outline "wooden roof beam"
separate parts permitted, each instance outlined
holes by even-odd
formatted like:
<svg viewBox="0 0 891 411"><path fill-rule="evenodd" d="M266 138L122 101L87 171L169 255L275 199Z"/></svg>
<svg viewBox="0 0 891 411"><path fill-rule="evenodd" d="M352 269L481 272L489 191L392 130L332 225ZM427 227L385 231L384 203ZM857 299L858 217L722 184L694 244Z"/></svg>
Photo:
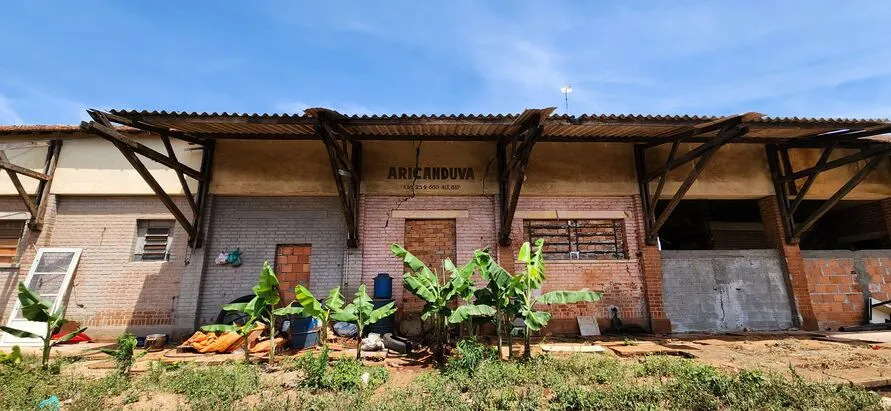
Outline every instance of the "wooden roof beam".
<svg viewBox="0 0 891 411"><path fill-rule="evenodd" d="M355 248L359 246L359 234L358 203L359 187L361 180L361 164L362 150L361 143L357 141L351 141L337 128L335 121L343 116L332 110L318 108L306 109L307 114L317 119L316 132L324 144L327 152L346 224L348 233L347 240L348 247Z"/></svg>

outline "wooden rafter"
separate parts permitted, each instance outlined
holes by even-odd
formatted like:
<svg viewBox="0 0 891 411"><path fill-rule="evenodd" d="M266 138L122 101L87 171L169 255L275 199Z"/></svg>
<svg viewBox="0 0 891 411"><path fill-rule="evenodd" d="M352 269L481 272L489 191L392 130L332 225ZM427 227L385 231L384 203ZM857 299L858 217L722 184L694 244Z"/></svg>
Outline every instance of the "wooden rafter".
<svg viewBox="0 0 891 411"><path fill-rule="evenodd" d="M49 194L62 144L62 140L53 140L49 142L12 143L0 146L0 167L9 177L19 196L30 214L29 229L36 231L41 231L43 224L43 218L45 214L47 199ZM48 146L43 172L38 172L11 163L4 150ZM20 179L20 175L39 180L36 191L33 196L27 192Z"/></svg>
<svg viewBox="0 0 891 411"><path fill-rule="evenodd" d="M891 156L891 144L881 143L862 147L858 152L829 160L842 142L863 137L865 133L869 136L881 134L880 130L891 131L889 127L876 127L865 130L858 130L842 133L834 133L830 139L826 135L814 136L810 143L803 145L797 142L791 142L782 145L770 144L766 146L766 154L787 240L791 244L799 242L802 235L861 182L871 174L880 164ZM855 163L861 161L866 161L865 165L861 168L840 188L800 223L796 222L795 215L820 173L840 167ZM789 159L790 148L814 148L813 144L822 144L822 152L814 166L795 171ZM799 179L806 179L800 186L796 185Z"/></svg>
<svg viewBox="0 0 891 411"><path fill-rule="evenodd" d="M543 133L545 120L554 112L554 106L543 109L525 110L513 125L514 132L507 140L497 142L496 154L498 163L500 227L499 240L500 245L506 246L510 244L510 234L515 213L532 149Z"/></svg>
<svg viewBox="0 0 891 411"><path fill-rule="evenodd" d="M87 110L94 121L80 123L81 129L94 134L112 143L143 179L187 233L189 245L196 248L202 245L202 229L211 179L214 148L213 141L200 141L202 156L201 170L197 170L179 161L169 138L175 136L186 141L192 140L184 138L180 133L157 126L140 122L139 128L158 133L165 147L167 154L163 154L128 137L116 129L112 122L132 126L132 122L123 122L120 117L96 110ZM191 218L181 209L150 172L139 155L166 166L175 171L189 206ZM197 198L189 186L186 177L194 179L198 186Z"/></svg>
<svg viewBox="0 0 891 411"><path fill-rule="evenodd" d="M658 231L664 225L671 214L701 174L712 158L714 154L720 147L745 135L749 130L741 123L762 116L758 113L746 113L746 114L727 117L693 126L662 137L660 141L636 145L634 149L635 161L642 204L646 233L645 237L648 244L655 244L658 238ZM668 178L668 174L679 167L694 160L696 160L692 170L686 177L660 214L656 214L656 208ZM671 145L665 164L651 171L647 170L647 149L667 143ZM678 151L681 144L688 143L699 136L718 130L718 135L678 157ZM654 191L651 195L650 184L654 180L658 180Z"/></svg>
<svg viewBox="0 0 891 411"><path fill-rule="evenodd" d="M362 146L360 142L347 139L344 132L338 127L336 121L344 117L333 110L315 108L306 110L307 114L317 119L316 132L321 139L326 148L329 158L333 175L336 185L348 231L347 244L350 248L358 248L359 240L358 200L361 177Z"/></svg>

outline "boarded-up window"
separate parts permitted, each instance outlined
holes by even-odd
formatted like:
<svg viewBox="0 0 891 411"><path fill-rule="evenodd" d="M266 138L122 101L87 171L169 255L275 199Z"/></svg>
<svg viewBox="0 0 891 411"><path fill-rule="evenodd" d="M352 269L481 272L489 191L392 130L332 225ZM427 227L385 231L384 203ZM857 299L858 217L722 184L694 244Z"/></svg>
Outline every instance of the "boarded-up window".
<svg viewBox="0 0 891 411"><path fill-rule="evenodd" d="M24 231L26 220L0 220L0 264L12 264L16 262L19 244Z"/></svg>
<svg viewBox="0 0 891 411"><path fill-rule="evenodd" d="M624 221L620 219L580 219L576 220L524 220L526 237L531 243L540 238L544 240L543 256L547 259L556 260L568 260L572 259L587 260L623 260L628 258Z"/></svg>
<svg viewBox="0 0 891 411"><path fill-rule="evenodd" d="M137 220L137 235L134 253L134 260L139 261L165 261L169 259L169 251L174 223L174 220Z"/></svg>

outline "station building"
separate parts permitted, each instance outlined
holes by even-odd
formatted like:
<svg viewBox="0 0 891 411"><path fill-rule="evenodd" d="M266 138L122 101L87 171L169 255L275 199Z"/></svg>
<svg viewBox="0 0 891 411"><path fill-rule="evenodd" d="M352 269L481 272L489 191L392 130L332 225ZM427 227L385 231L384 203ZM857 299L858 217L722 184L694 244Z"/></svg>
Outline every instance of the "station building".
<svg viewBox="0 0 891 411"><path fill-rule="evenodd" d="M543 290L587 288L604 292L601 302L545 307L555 315L546 333L578 333L577 316L593 316L605 330L614 317L656 333L802 329L821 330L868 323L871 303L891 300L891 169L889 165L891 123L881 120L773 118L754 113L720 117L610 115L557 116L550 107L509 115L404 115L346 116L325 108L294 115L180 113L137 111L89 111L93 120L77 126L0 126L0 166L10 178L0 179L0 311L3 323L14 314L17 283L27 279L49 299L60 297L69 318L82 324L94 338L114 338L119 332L189 334L199 325L215 322L222 305L249 294L264 261L274 264L287 300L295 284L305 284L318 296L339 285L347 296L382 272L391 274L403 333L416 332L421 302L401 289L402 263L390 254L389 243L400 243L434 267L445 257L465 263L476 249L488 248L506 268L523 269L514 258L521 243L544 237L548 279ZM34 263L39 249L80 249L79 261L67 278L43 276ZM237 250L242 264L223 264L224 257Z"/></svg>

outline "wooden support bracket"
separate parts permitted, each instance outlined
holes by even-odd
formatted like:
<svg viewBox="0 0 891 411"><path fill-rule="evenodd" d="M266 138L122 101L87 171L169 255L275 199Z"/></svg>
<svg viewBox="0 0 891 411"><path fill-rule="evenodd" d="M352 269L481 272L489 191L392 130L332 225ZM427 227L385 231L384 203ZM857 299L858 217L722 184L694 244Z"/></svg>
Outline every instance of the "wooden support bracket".
<svg viewBox="0 0 891 411"><path fill-rule="evenodd" d="M748 132L748 128L742 125L743 121L756 117L761 117L760 113L749 113L741 115L727 117L694 126L663 137L661 141L636 145L634 149L635 163L642 206L644 214L645 236L647 244L655 244L658 239L658 231L667 221L671 214L701 174L719 148L733 140L740 138ZM669 172L695 159L695 164L663 210L657 215L657 205L666 184ZM647 170L647 150L665 143L672 143L665 164L651 171ZM716 130L720 130L716 136L678 157L679 146L688 140ZM651 195L650 182L658 179L655 191Z"/></svg>
<svg viewBox="0 0 891 411"><path fill-rule="evenodd" d="M500 228L498 238L499 244L503 246L510 245L510 237L512 225L528 164L534 146L543 133L545 120L554 112L554 106L543 109L535 109L525 110L517 119L514 126L515 132L511 137L503 141L498 142L496 149L496 157L498 164L499 209L500 213L499 218Z"/></svg>
<svg viewBox="0 0 891 411"><path fill-rule="evenodd" d="M835 206L852 190L875 170L885 160L891 156L891 143L877 143L870 146L863 146L858 152L830 160L833 154L844 141L850 141L852 136L871 135L881 129L891 129L885 126L865 130L840 133L833 133L830 139L825 135L814 136L809 144L802 144L797 140L788 143L766 145L766 154L786 236L787 242L791 244L798 243L804 233L816 224L818 220ZM799 223L796 222L796 213L820 173L865 160L865 165L856 172L853 176L816 210ZM789 150L796 148L816 148L812 143L822 144L822 153L814 166L795 172L789 159ZM806 179L800 186L796 183L799 179Z"/></svg>
<svg viewBox="0 0 891 411"><path fill-rule="evenodd" d="M18 194L31 216L28 225L31 230L38 231L42 230L47 201L61 149L62 140L53 140L48 143L28 144L15 143L4 146L0 151L0 169L4 170L9 177ZM37 147L48 146L43 172L38 172L10 163L4 150ZM18 175L39 179L36 192L33 196L26 191Z"/></svg>
<svg viewBox="0 0 891 411"><path fill-rule="evenodd" d="M112 122L133 126L133 123L116 116L96 110L87 110L94 121L81 123L81 129L97 135L113 144L149 186L163 204L188 234L188 242L191 247L198 248L202 246L202 229L208 202L209 186L211 180L214 149L214 140L201 140L196 143L201 145L202 154L201 169L197 170L179 161L170 140L171 135L189 141L191 137L183 138L182 134L162 127L144 123L140 123L138 128L158 133L167 151L166 155L156 151L134 140L120 132L113 126ZM191 218L182 210L148 170L139 155L166 166L175 171L189 206ZM186 177L194 179L197 183L197 198L189 186Z"/></svg>
<svg viewBox="0 0 891 411"><path fill-rule="evenodd" d="M341 207L347 226L347 246L356 249L359 245L359 228L358 199L361 180L362 158L362 147L359 141L349 140L336 124L336 120L344 117L335 111L324 109L307 109L306 113L317 118L316 131L325 146L330 161L333 177L335 181L341 203Z"/></svg>

